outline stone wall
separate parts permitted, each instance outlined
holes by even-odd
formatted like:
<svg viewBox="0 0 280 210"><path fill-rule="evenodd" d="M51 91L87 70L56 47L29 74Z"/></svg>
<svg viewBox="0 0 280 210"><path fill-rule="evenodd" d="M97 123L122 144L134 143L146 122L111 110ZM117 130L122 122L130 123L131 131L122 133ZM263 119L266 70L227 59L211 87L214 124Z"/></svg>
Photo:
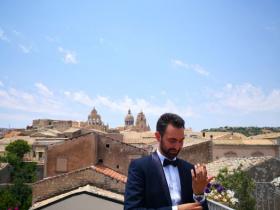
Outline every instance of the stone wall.
<svg viewBox="0 0 280 210"><path fill-rule="evenodd" d="M73 189L90 184L100 188L118 193L123 194L125 189L125 183L118 180L112 178L96 171L94 168L89 167L82 169L76 171L54 177L37 182L32 186L32 198L33 196L32 202L34 203L38 201L43 200L50 197L67 192Z"/></svg>
<svg viewBox="0 0 280 210"><path fill-rule="evenodd" d="M193 143L184 147L183 148L179 154L179 156L178 157L183 159L193 164L202 163L208 163L212 161L213 161L212 152L212 141L208 140L205 140L205 141L197 143Z"/></svg>
<svg viewBox="0 0 280 210"><path fill-rule="evenodd" d="M91 133L86 135L75 138L67 141L62 144L49 147L47 151L46 166L46 170L45 176L53 176L58 174L67 172L93 165L97 163L97 148L96 135L93 133Z"/></svg>
<svg viewBox="0 0 280 210"><path fill-rule="evenodd" d="M279 146L277 145L221 145L213 144L213 157L215 160L220 158L223 157L243 157L262 156L270 156L277 157L278 155Z"/></svg>
<svg viewBox="0 0 280 210"><path fill-rule="evenodd" d="M115 140L109 137L103 136L99 135L101 136L98 136L98 161L103 163L105 166L117 171L123 174L127 175L128 167L129 165L131 160L134 159L144 156L148 155L148 151L128 144L123 143L117 140Z"/></svg>
<svg viewBox="0 0 280 210"><path fill-rule="evenodd" d="M46 166L46 170L45 177L52 176L64 173L100 163L101 163L107 167L126 175L127 173L130 162L132 160L149 154L149 152L145 150L122 142L111 138L101 134L91 133L67 141L62 144L49 147L47 151Z"/></svg>
<svg viewBox="0 0 280 210"><path fill-rule="evenodd" d="M279 177L280 177L280 160L275 158L272 158L268 160L267 161L250 168L248 170L249 175L257 182L271 182L274 178Z"/></svg>
<svg viewBox="0 0 280 210"><path fill-rule="evenodd" d="M1 169L0 170L0 184L9 183L11 182L11 174L12 168L9 164L3 163L0 163L0 165L2 164L3 166L4 167L0 166Z"/></svg>
<svg viewBox="0 0 280 210"><path fill-rule="evenodd" d="M274 185L270 183L266 183L262 182L260 183L256 183L256 188L254 194L254 195L256 199L256 209L267 210L267 209L272 210L279 210L280 208L280 193Z"/></svg>
<svg viewBox="0 0 280 210"><path fill-rule="evenodd" d="M108 133L104 135L108 137L122 142L123 140L123 134L119 133Z"/></svg>
<svg viewBox="0 0 280 210"><path fill-rule="evenodd" d="M68 128L75 127L77 126L77 122L61 120L42 119L36 119L38 120L33 120L32 127L35 128L52 128L61 131L67 130Z"/></svg>

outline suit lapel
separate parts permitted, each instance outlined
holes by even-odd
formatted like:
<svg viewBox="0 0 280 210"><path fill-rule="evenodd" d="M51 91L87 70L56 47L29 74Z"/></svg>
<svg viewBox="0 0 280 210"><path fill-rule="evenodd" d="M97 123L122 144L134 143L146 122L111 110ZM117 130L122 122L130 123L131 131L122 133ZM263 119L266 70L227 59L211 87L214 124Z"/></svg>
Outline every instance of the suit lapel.
<svg viewBox="0 0 280 210"><path fill-rule="evenodd" d="M184 202L184 198L185 199L187 195L186 196L187 191L189 191L191 187L192 186L188 186L187 174L185 170L187 169L184 169L182 161L179 158L178 163L178 170L180 179L181 189L181 202Z"/></svg>
<svg viewBox="0 0 280 210"><path fill-rule="evenodd" d="M164 190L164 194L166 198L168 201L169 205L172 205L170 194L168 186L166 179L161 162L156 152L152 153L152 159L155 166L156 170L159 174L160 181L162 184L162 186Z"/></svg>

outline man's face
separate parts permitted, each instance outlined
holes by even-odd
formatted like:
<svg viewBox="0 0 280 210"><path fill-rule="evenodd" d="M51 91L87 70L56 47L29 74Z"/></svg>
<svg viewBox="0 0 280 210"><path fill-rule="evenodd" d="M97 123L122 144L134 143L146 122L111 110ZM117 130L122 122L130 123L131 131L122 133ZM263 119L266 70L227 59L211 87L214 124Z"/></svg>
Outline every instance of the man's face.
<svg viewBox="0 0 280 210"><path fill-rule="evenodd" d="M165 132L163 136L160 136L160 135L157 131L156 136L159 142L159 148L162 154L167 157L167 158L172 159L176 157L180 151L183 145L184 137L184 128L177 128L169 124L167 127Z"/></svg>

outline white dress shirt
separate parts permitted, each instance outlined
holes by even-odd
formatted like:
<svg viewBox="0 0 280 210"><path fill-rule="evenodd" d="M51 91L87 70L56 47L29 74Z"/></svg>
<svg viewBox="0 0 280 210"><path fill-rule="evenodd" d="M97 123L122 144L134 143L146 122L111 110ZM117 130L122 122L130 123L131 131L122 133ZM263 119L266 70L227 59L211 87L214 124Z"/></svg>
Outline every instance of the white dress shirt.
<svg viewBox="0 0 280 210"><path fill-rule="evenodd" d="M177 206L181 200L181 186L178 168L171 165L169 165L162 168L164 172L168 186L172 203L172 210L177 210L178 208ZM161 154L159 150L160 149L157 149L157 153L161 162L162 166L163 166L163 163L164 159L168 159L168 158ZM176 156L175 158L172 160L176 160Z"/></svg>

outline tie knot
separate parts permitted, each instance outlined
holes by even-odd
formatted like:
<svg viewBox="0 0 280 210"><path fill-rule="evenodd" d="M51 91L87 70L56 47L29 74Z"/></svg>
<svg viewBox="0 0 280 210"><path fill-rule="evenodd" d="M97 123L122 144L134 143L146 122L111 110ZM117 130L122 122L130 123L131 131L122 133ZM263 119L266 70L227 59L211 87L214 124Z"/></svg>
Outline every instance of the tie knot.
<svg viewBox="0 0 280 210"><path fill-rule="evenodd" d="M163 163L163 167L170 165L174 166L175 168L178 164L178 160L177 159L173 161L172 160L164 159Z"/></svg>

